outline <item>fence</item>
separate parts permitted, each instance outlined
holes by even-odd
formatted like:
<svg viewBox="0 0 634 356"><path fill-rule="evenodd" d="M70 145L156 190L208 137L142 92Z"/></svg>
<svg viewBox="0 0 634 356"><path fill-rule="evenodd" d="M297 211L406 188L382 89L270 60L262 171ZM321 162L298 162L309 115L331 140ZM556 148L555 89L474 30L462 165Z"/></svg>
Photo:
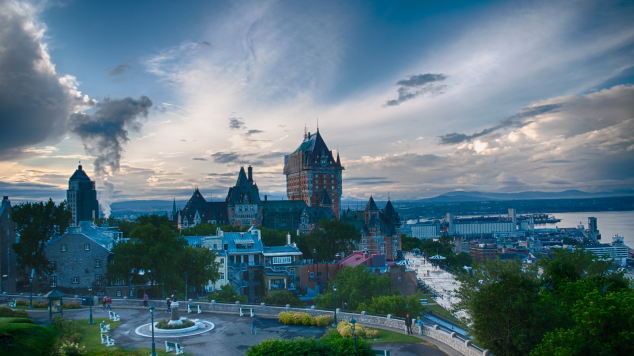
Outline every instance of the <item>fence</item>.
<svg viewBox="0 0 634 356"><path fill-rule="evenodd" d="M199 305L203 312L235 314L240 315L240 308L251 308L256 316L264 317L277 318L278 314L285 311L305 312L314 316L321 315L332 315L333 311L317 309L313 307L305 308L272 306L262 303L258 305L235 303L219 303L213 302L187 302L193 308ZM443 343L465 356L493 356L491 352L474 345L472 341L455 332L451 332L440 325L423 325L423 335ZM397 318L393 318L389 315L385 316L371 315L364 312L358 313L345 312L337 309L337 320L349 320L354 317L358 323L369 326L386 329L405 330L405 320ZM112 308L139 308L143 306L143 301L139 299L113 299ZM159 308L167 308L164 300L150 300L149 305ZM81 301L80 297L65 297L64 301ZM11 296L12 298L28 300L28 296ZM415 333L419 332L418 325L413 323L412 328ZM46 300L41 296L33 296L34 301Z"/></svg>

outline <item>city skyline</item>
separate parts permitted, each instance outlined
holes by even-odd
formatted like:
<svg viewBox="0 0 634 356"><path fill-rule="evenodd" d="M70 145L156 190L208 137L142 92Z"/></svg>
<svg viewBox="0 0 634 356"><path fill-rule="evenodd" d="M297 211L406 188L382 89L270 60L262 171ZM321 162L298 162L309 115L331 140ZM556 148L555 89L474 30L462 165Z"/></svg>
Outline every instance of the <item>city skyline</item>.
<svg viewBox="0 0 634 356"><path fill-rule="evenodd" d="M602 191L634 189L634 83L632 4L594 1L566 2L448 2L443 4L366 2L216 2L212 3L155 1L130 4L70 1L26 3L0 0L0 45L9 51L0 51L0 113L3 129L0 135L0 188L15 199L63 198L68 178L80 160L102 195L99 201L187 198L195 186L216 197L223 197L242 165L252 165L262 194L285 196L284 157L300 145L305 129L312 132L318 127L332 151L341 155L344 198L391 197L395 199L418 199L456 190L505 192L581 190Z"/></svg>

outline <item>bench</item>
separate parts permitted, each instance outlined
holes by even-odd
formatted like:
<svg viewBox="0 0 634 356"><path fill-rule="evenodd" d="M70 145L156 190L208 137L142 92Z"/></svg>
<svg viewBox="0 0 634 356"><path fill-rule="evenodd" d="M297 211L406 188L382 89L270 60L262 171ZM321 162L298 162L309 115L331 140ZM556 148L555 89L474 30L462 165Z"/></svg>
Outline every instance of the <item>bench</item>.
<svg viewBox="0 0 634 356"><path fill-rule="evenodd" d="M196 305L196 312L197 314L201 314L202 312L201 307L200 309L200 305ZM193 310L189 304L187 307L187 313L189 314L193 313Z"/></svg>
<svg viewBox="0 0 634 356"><path fill-rule="evenodd" d="M184 347L177 343L173 342L165 341L165 348L167 353L174 351L176 355L185 353L184 352Z"/></svg>
<svg viewBox="0 0 634 356"><path fill-rule="evenodd" d="M9 307L14 308L16 308L16 300L12 300L9 304Z"/></svg>
<svg viewBox="0 0 634 356"><path fill-rule="evenodd" d="M105 334L101 334L101 344L104 344L108 347L113 346L115 345L115 341L109 335Z"/></svg>
<svg viewBox="0 0 634 356"><path fill-rule="evenodd" d="M100 324L100 333L103 334L108 333L110 330L110 325L108 324L103 324L105 325Z"/></svg>
<svg viewBox="0 0 634 356"><path fill-rule="evenodd" d="M250 316L250 317L254 317L254 312L252 308L241 308L240 307L239 312L240 317L244 316L246 312L248 312Z"/></svg>
<svg viewBox="0 0 634 356"><path fill-rule="evenodd" d="M109 318L109 319L113 321L120 321L120 317L117 313L110 311L108 312Z"/></svg>

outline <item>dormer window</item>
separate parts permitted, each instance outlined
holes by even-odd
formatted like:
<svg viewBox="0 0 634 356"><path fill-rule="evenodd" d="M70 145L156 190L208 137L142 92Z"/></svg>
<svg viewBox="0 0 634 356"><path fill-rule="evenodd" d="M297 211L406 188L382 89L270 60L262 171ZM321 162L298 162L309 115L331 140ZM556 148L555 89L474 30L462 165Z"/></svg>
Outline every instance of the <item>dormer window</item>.
<svg viewBox="0 0 634 356"><path fill-rule="evenodd" d="M90 243L85 243L84 246L84 250L86 251L90 251L91 249Z"/></svg>
<svg viewBox="0 0 634 356"><path fill-rule="evenodd" d="M61 244L60 247L60 251L63 252L67 252L67 245L65 244Z"/></svg>

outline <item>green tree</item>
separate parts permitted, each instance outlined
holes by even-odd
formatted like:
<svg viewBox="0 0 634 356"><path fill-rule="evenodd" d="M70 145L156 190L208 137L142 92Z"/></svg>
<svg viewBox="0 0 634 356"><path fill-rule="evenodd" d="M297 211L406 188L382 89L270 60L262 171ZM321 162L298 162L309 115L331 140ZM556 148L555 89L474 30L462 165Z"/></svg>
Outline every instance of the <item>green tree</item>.
<svg viewBox="0 0 634 356"><path fill-rule="evenodd" d="M387 275L378 275L370 273L365 266L361 265L356 267L345 267L338 272L334 280L329 284L327 292L315 298L317 306L324 308L333 308L333 303L338 307L342 307L348 310L356 310L360 303L369 301L372 297L392 294L391 282ZM335 285L337 289L336 293L332 291Z"/></svg>
<svg viewBox="0 0 634 356"><path fill-rule="evenodd" d="M13 220L16 224L16 231L20 237L19 242L13 245L19 266L26 270L34 269L38 273L46 273L51 271L51 266L45 255L44 251L47 241L55 235L63 233L70 224L71 214L67 207L66 201L56 205L50 198L48 202L26 203L15 206L12 210L12 216Z"/></svg>
<svg viewBox="0 0 634 356"><path fill-rule="evenodd" d="M563 356L584 355L634 355L634 291L628 290L613 292L603 295L598 290L594 290L576 302L571 310L571 315L574 322L570 328L559 328L547 333L539 345L531 352L531 356L544 356L559 355Z"/></svg>
<svg viewBox="0 0 634 356"><path fill-rule="evenodd" d="M482 346L491 349L497 356L512 355L527 355L544 333L543 312L538 305L540 285L535 271L523 271L521 265L516 262L502 262L498 260L489 260L476 271L475 276L462 281L462 285L459 292L462 302L462 306L471 314L471 332Z"/></svg>
<svg viewBox="0 0 634 356"><path fill-rule="evenodd" d="M185 236L206 236L215 235L218 225L213 224L209 223L202 223L195 226L187 228L182 230L181 234Z"/></svg>
<svg viewBox="0 0 634 356"><path fill-rule="evenodd" d="M356 228L352 225L335 220L321 220L316 225L315 229L308 234L300 236L298 245L304 256L313 258L319 261L330 261L335 259L336 254L341 253L348 255L354 250L354 243L360 241L360 235Z"/></svg>
<svg viewBox="0 0 634 356"><path fill-rule="evenodd" d="M236 301L245 302L247 300L246 296L240 296L234 289L231 285L228 284L221 287L221 289L213 292L208 295L208 300L214 300L217 302L232 303Z"/></svg>
<svg viewBox="0 0 634 356"><path fill-rule="evenodd" d="M220 277L218 269L219 265L216 261L216 254L208 249L197 247L185 246L180 253L181 276L189 289L193 287L194 291L198 291L203 290L204 287L210 280L213 284ZM189 296L189 291L186 291L186 296Z"/></svg>
<svg viewBox="0 0 634 356"><path fill-rule="evenodd" d="M264 227L261 227L262 238L263 242L266 246L281 246L286 245L287 241L287 234L291 234L293 240L295 240L295 234L290 232L272 229Z"/></svg>
<svg viewBox="0 0 634 356"><path fill-rule="evenodd" d="M265 304L277 305L284 305L289 304L295 306L301 305L302 303L295 294L288 290L272 290L264 299Z"/></svg>
<svg viewBox="0 0 634 356"><path fill-rule="evenodd" d="M407 313L414 317L423 314L424 309L419 300L422 297L418 295L414 295L407 297L399 295L393 295L389 296L379 296L373 297L368 303L364 302L360 303L357 309L359 311L365 311L371 313L384 315L391 314L400 317L405 317Z"/></svg>

